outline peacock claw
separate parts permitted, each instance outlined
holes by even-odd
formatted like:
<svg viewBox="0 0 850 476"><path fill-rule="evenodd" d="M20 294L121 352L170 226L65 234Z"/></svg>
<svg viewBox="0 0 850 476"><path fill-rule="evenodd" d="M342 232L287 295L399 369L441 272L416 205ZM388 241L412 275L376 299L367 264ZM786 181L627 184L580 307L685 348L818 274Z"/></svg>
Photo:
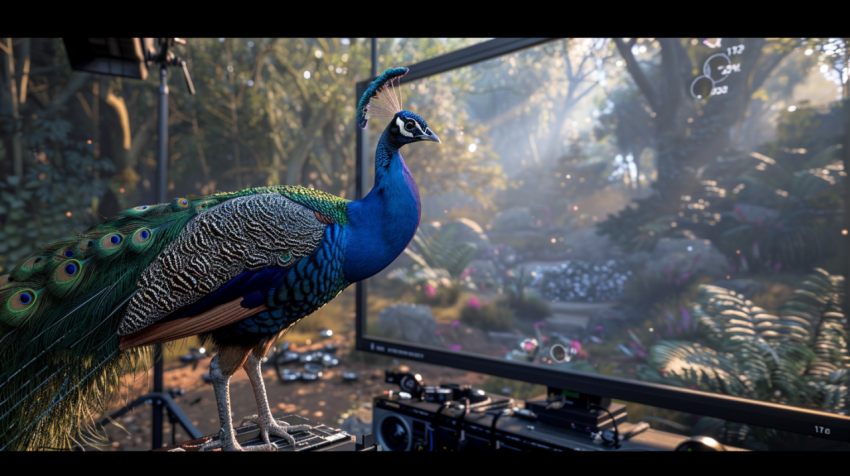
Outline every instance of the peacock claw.
<svg viewBox="0 0 850 476"><path fill-rule="evenodd" d="M308 425L299 425L293 426L286 422L269 418L261 418L256 414L243 418L243 422L253 423L259 426L261 438L268 445L274 445L276 450L278 446L270 442L269 435L281 437L294 447L296 443L295 439L291 436L289 432L307 431L313 428Z"/></svg>

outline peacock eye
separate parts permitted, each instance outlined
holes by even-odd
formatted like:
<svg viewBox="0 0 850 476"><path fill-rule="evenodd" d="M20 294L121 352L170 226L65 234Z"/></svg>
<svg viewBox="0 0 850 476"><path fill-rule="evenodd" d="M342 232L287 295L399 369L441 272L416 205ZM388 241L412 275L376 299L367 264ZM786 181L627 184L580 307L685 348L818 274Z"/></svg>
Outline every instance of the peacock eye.
<svg viewBox="0 0 850 476"><path fill-rule="evenodd" d="M177 201L177 202L180 207L185 208L189 206L189 202L187 199L183 198L182 198Z"/></svg>
<svg viewBox="0 0 850 476"><path fill-rule="evenodd" d="M143 211L149 208L147 205L145 205L141 206L135 207L135 210L142 211Z"/></svg>
<svg viewBox="0 0 850 476"><path fill-rule="evenodd" d="M69 263L64 267L64 271L67 276L73 276L77 273L78 269L76 265L73 263Z"/></svg>
<svg viewBox="0 0 850 476"><path fill-rule="evenodd" d="M67 250L64 252L64 256L69 258L73 256L73 252L71 250Z"/></svg>
<svg viewBox="0 0 850 476"><path fill-rule="evenodd" d="M415 126L413 122L411 121L407 121L404 126L406 130L411 131L413 130Z"/></svg>
<svg viewBox="0 0 850 476"><path fill-rule="evenodd" d="M56 281L60 283L67 283L71 281L75 280L81 268L81 264L77 260L73 260L63 264L63 265L56 269L55 276Z"/></svg>
<svg viewBox="0 0 850 476"><path fill-rule="evenodd" d="M107 235L102 238L99 244L104 248L109 250L118 248L123 241L123 237L119 234L114 234L110 235Z"/></svg>
<svg viewBox="0 0 850 476"><path fill-rule="evenodd" d="M134 234L132 239L135 244L142 244L146 242L150 239L152 235L149 229L140 229Z"/></svg>
<svg viewBox="0 0 850 476"><path fill-rule="evenodd" d="M8 301L8 305L11 311L22 311L27 309L35 302L36 298L36 294L31 290L27 289L19 292L15 295Z"/></svg>

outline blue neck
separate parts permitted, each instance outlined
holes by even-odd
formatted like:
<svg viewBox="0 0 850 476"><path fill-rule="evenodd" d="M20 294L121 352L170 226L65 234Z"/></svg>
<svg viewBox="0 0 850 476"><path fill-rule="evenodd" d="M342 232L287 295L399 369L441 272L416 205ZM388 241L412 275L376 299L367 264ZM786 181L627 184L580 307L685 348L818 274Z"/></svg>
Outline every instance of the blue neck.
<svg viewBox="0 0 850 476"><path fill-rule="evenodd" d="M375 162L375 183L369 194L361 200L349 203L348 210L349 221L344 266L345 277L350 282L360 281L376 274L385 268L402 253L412 239L419 224L421 213L421 206L418 188L397 147L388 140L388 134L386 130L378 143Z"/></svg>

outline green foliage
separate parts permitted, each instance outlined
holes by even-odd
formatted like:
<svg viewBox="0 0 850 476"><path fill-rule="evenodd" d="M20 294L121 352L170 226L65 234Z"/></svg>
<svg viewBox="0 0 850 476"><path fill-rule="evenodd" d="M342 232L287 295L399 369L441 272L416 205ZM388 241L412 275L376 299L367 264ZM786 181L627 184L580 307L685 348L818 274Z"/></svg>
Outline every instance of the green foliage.
<svg viewBox="0 0 850 476"><path fill-rule="evenodd" d="M513 316L513 312L508 306L504 299L496 299L488 303L480 306L474 306L467 304L461 311L460 321L472 327L486 331L506 331L514 328Z"/></svg>
<svg viewBox="0 0 850 476"><path fill-rule="evenodd" d="M731 291L715 286L702 286L692 315L699 320L700 330L697 341L663 340L650 348L646 366L640 368L639 375L644 380L704 390L763 401L819 409L831 412L845 412L850 410L848 338L846 330L847 320L842 310L844 295L844 278L816 269L780 307L775 316Z"/></svg>
<svg viewBox="0 0 850 476"><path fill-rule="evenodd" d="M433 269L445 269L453 279L457 279L478 251L478 247L472 242L458 242L457 237L460 228L448 225L439 227L431 236L420 228L415 235L410 245L405 251L410 256L418 263L423 263Z"/></svg>
<svg viewBox="0 0 850 476"><path fill-rule="evenodd" d="M458 278L476 254L479 248L472 242L457 242L458 227L449 225L439 227L431 236L420 227L410 245L404 252L416 262L410 268L398 268L389 273L388 278L402 281L417 290L417 302L433 305L448 306L455 304L460 294L461 288Z"/></svg>

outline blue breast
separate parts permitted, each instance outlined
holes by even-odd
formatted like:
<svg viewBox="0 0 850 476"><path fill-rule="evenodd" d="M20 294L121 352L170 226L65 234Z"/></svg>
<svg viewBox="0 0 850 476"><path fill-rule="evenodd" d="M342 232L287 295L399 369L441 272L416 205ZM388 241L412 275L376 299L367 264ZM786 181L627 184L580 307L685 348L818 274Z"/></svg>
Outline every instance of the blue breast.
<svg viewBox="0 0 850 476"><path fill-rule="evenodd" d="M345 278L351 282L360 281L376 274L393 262L404 250L412 239L419 224L421 210L418 189L402 157L396 149L387 167L379 169L376 174L376 184L370 193L363 199L349 204L349 230L344 263Z"/></svg>

